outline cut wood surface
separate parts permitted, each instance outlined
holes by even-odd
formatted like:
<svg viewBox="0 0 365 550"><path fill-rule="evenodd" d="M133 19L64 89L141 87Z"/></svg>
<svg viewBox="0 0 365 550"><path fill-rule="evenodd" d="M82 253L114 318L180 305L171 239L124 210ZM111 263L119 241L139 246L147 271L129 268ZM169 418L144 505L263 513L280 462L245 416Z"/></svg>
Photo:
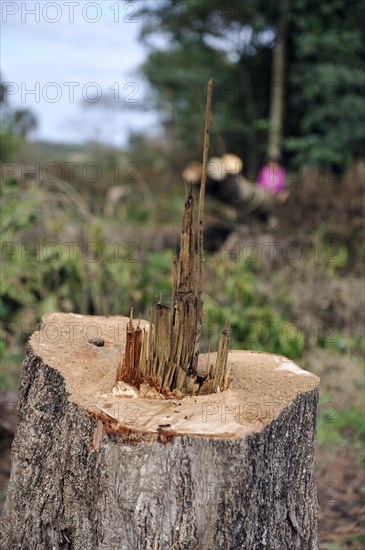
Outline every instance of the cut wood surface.
<svg viewBox="0 0 365 550"><path fill-rule="evenodd" d="M116 372L124 351L127 317L92 317L61 313L45 315L42 330L33 334L28 343L18 405L19 424L13 447L13 464L3 527L2 549L72 549L76 550L203 549L317 549L317 503L314 465L318 378L281 356L249 351L229 351L230 380L228 389L220 393L186 396L181 399L166 398L144 382L137 388L116 380ZM215 354L199 356L198 372L204 373L215 360ZM149 330L149 322L140 321L141 330Z"/></svg>

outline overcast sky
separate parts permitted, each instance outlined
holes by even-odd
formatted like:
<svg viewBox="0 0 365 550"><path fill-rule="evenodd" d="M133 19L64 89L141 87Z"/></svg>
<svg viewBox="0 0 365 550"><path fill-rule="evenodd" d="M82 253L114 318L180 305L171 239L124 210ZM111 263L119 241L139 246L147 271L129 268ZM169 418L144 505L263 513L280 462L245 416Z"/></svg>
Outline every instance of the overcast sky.
<svg viewBox="0 0 365 550"><path fill-rule="evenodd" d="M31 1L10 1L2 0L1 5L2 36L1 41L1 73L4 81L10 83L11 94L8 102L15 107L29 108L38 116L39 128L35 137L53 141L67 141L80 142L97 137L118 145L125 145L130 130L153 130L157 123L156 115L142 111L147 88L137 71L146 56L146 51L137 39L141 28L141 19L138 12L144 0L137 0L126 5L124 1L99 0L95 2L85 0ZM107 94L111 94L113 109L96 108Z"/></svg>

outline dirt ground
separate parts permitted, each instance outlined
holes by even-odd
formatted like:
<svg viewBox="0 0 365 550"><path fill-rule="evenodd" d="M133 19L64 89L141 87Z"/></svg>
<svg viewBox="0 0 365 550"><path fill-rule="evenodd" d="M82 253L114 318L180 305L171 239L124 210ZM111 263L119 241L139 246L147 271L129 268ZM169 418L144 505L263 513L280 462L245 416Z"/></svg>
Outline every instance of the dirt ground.
<svg viewBox="0 0 365 550"><path fill-rule="evenodd" d="M345 548L355 550L363 550L365 545L361 542L364 532L364 516L365 512L364 497L364 469L359 463L359 451L353 447L345 447L340 449L332 448L324 448L323 446L318 449L317 456L317 473L319 509L319 528L320 546L321 550Z"/></svg>

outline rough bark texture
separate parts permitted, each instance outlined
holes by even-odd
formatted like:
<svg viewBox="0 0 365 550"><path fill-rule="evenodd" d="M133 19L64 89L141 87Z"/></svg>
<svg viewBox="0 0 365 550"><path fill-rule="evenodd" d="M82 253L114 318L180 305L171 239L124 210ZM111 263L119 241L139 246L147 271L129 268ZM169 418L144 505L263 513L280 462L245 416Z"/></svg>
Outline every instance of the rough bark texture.
<svg viewBox="0 0 365 550"><path fill-rule="evenodd" d="M318 388L318 379L285 362L278 370L289 386L296 376L298 388L293 399L278 412L269 405L278 400L275 385L265 401L272 416L257 423L258 415L256 407L245 408L244 419L236 417L243 411L232 406L223 413L224 391L221 395L219 423L235 415L235 422L245 427L245 434L163 435L163 428L153 437L144 430L133 436L127 427L138 422L138 399L121 399L125 430L114 430L92 412L92 408L75 403L73 384L67 381L65 360L59 370L48 365L55 359L46 360L32 340L28 345L18 404L18 430L14 441L12 469L4 520L2 550L140 550L189 550L248 550L259 549L282 550L317 550L317 505L314 458ZM254 390L247 388L251 405L255 400ZM244 376L239 384L246 385ZM95 355L103 351L95 348ZM192 401L211 397L203 396Z"/></svg>

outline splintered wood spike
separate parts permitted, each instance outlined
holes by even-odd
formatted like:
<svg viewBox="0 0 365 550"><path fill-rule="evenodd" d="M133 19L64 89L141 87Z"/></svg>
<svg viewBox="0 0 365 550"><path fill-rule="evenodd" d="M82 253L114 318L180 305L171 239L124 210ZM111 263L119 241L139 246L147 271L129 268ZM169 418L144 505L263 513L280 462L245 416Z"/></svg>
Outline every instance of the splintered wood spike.
<svg viewBox="0 0 365 550"><path fill-rule="evenodd" d="M207 86L207 93L203 155L203 164L198 207L198 226L195 225L195 202L192 186L187 187L184 212L182 220L179 255L174 257L172 269L172 307L163 304L161 294L154 313L154 325L150 316L149 331L134 327L132 307L127 332L124 360L118 372L117 380L139 387L142 381L146 381L158 391L167 396L171 395L180 396L203 393L216 393L226 390L229 384L228 355L230 336L230 331L228 326L221 332L215 364L198 373L198 367L203 314L204 264L204 244L203 240L204 220L204 203L209 149L213 84L211 79Z"/></svg>

